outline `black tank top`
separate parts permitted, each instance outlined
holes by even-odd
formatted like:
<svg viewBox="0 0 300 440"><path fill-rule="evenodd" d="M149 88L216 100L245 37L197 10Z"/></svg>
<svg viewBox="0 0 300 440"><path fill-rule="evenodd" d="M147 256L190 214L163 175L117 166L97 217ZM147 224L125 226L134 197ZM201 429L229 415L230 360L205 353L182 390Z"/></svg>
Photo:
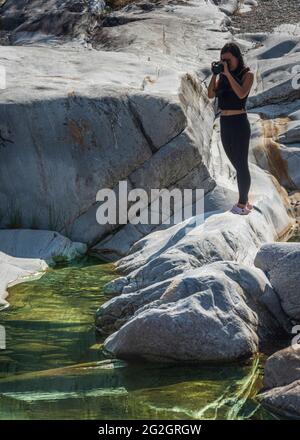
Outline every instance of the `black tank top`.
<svg viewBox="0 0 300 440"><path fill-rule="evenodd" d="M218 87L215 93L218 99L218 110L232 110L245 109L246 103L249 93L242 99L239 98L233 90L229 82L228 78L224 75L220 75ZM242 78L245 73L251 69L248 67L244 67L240 72L232 71L230 73L241 86L242 83Z"/></svg>

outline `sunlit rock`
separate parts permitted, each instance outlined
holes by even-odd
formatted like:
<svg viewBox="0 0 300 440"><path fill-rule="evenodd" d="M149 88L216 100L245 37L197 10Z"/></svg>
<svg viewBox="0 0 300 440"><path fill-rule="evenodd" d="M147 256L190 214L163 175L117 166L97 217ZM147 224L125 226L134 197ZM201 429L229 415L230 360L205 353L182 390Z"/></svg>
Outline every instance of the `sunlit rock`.
<svg viewBox="0 0 300 440"><path fill-rule="evenodd" d="M300 300L299 296L300 274L299 268L300 266L300 243L294 243L272 243L263 245L257 254L254 261L255 265L265 272L269 279L280 300L283 309L286 315L297 322L300 322Z"/></svg>
<svg viewBox="0 0 300 440"><path fill-rule="evenodd" d="M260 345L282 333L279 323L267 310L261 300L265 290L272 288L261 271L235 262L222 261L209 264L199 268L187 270L171 279L167 286L157 286L161 293L156 301L153 288L151 302L142 307L138 307L130 319L117 331L111 334L104 342L104 349L115 356L125 359L140 358L152 361L174 362L189 361L230 361L249 356L257 351ZM139 297L138 293L130 295L133 310L136 303L135 296ZM126 311L124 298L119 314ZM101 327L101 315L98 323ZM113 306L111 312L114 313Z"/></svg>

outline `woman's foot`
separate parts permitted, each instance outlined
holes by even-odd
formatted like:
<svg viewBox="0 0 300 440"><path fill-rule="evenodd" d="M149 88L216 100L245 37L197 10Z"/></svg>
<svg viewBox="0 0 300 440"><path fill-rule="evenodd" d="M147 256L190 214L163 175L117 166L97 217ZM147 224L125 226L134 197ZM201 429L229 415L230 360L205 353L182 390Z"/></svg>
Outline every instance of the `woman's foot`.
<svg viewBox="0 0 300 440"><path fill-rule="evenodd" d="M245 215L249 214L251 211L245 204L241 205L244 207L238 206L241 204L235 204L232 208L230 212L237 214L244 215Z"/></svg>
<svg viewBox="0 0 300 440"><path fill-rule="evenodd" d="M249 202L248 200L246 204L242 204L238 203L235 205L241 208L245 208L245 207L250 210L253 208L253 205L249 203Z"/></svg>

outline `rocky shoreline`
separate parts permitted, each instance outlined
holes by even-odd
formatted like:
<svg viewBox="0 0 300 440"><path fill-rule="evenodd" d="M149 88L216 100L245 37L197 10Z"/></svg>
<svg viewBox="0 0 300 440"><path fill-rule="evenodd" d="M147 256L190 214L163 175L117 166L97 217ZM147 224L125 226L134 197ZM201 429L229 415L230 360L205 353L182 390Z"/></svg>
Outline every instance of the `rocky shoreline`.
<svg viewBox="0 0 300 440"><path fill-rule="evenodd" d="M86 252L87 248L85 244L81 243L73 243L67 238L54 231L15 229L6 230L0 228L0 310L9 307L9 301L7 288L38 276L42 276L44 272L49 266L53 266L60 261L71 261L82 257Z"/></svg>
<svg viewBox="0 0 300 440"><path fill-rule="evenodd" d="M296 201L300 193L300 135L299 89L293 85L294 69L300 62L300 28L282 21L274 34L266 25L269 2L259 2L258 9L235 15L239 2L234 0L215 2L204 1L165 1L145 7L145 2L131 3L109 14L103 27L89 8L77 10L68 2L52 2L53 9L34 18L32 10L26 10L26 20L13 29L8 29L16 11L14 1L4 3L7 29L11 33L10 46L0 46L0 61L7 69L8 87L1 91L0 113L1 155L5 165L0 174L1 231L3 238L0 248L3 262L0 266L4 297L7 284L19 280L23 274L33 274L58 257L73 257L88 252L105 261L112 261L120 276L106 285L105 291L115 295L98 309L96 320L97 329L108 336L104 343L104 352L111 357L175 363L230 362L251 357L273 341L290 338L292 327L300 321L297 291L300 243L275 243L286 238L297 223L298 211ZM220 140L220 125L213 103L208 99L204 81L211 63L224 43L234 37L247 56L247 62L255 73L255 81L248 102L248 114L252 132L249 159L252 181L250 196L254 208L249 216L238 216L229 211L237 196L236 175L223 150ZM130 224L100 225L96 220L96 193L102 187L116 190L119 180L127 180L129 189L143 188L148 194L152 188L203 188L204 213L201 221L195 216L173 225L140 225ZM262 394L262 404L284 413L279 395L291 394L291 405L286 412L296 417L300 410L294 402L299 388L294 375L286 386L274 381L275 396ZM239 24L241 18L239 33L230 33L230 26ZM49 25L53 12L59 18L53 27ZM260 20L250 25L259 10ZM172 211L169 218L172 222L176 213Z"/></svg>

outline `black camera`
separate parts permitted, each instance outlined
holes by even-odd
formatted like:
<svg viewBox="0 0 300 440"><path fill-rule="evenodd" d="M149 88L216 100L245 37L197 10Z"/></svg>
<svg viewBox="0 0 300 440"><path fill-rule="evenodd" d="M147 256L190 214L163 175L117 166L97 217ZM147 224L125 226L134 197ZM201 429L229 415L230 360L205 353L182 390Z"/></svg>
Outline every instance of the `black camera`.
<svg viewBox="0 0 300 440"><path fill-rule="evenodd" d="M221 61L216 61L212 63L212 67L211 69L214 74L218 74L224 71L224 66Z"/></svg>

